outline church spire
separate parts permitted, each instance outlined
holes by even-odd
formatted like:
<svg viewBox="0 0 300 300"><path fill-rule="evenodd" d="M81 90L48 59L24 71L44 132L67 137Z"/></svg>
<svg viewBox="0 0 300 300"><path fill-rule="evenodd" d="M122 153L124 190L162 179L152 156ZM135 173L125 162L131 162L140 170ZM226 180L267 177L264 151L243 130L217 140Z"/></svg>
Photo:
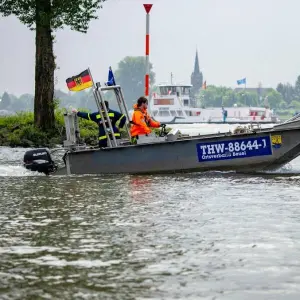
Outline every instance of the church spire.
<svg viewBox="0 0 300 300"><path fill-rule="evenodd" d="M198 52L196 48L196 53L194 65L194 74L200 74L199 61L198 56Z"/></svg>
<svg viewBox="0 0 300 300"><path fill-rule="evenodd" d="M200 90L203 84L203 76L201 72L200 71L198 55L198 52L196 48L196 54L194 64L194 69L192 74L191 75L191 83L193 87L192 88L191 93L192 91L192 96L194 96L199 93Z"/></svg>

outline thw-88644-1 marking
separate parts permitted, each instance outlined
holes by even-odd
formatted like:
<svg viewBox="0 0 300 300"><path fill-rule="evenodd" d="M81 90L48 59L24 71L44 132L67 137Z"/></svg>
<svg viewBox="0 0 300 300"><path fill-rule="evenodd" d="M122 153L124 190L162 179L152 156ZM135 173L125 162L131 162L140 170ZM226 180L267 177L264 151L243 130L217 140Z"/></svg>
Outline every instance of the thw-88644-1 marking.
<svg viewBox="0 0 300 300"><path fill-rule="evenodd" d="M250 139L247 143L243 141L239 142L237 141L228 143L228 147L225 148L225 143L206 145L201 145L200 147L203 152L204 155L207 154L223 153L224 151L235 152L239 151L252 150L256 149L257 150L261 147L266 148L267 143L265 139L262 139L263 144L258 144L257 140L251 141Z"/></svg>
<svg viewBox="0 0 300 300"><path fill-rule="evenodd" d="M272 150L270 136L251 138L230 140L219 143L217 142L206 142L197 144L197 148L198 156L199 161L206 161L230 159L245 157L259 156L272 155Z"/></svg>

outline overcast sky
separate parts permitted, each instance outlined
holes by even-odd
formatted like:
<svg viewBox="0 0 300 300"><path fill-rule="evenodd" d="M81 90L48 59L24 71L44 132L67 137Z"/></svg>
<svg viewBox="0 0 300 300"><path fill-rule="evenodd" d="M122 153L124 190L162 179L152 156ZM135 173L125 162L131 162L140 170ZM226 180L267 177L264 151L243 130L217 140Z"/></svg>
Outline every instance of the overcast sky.
<svg viewBox="0 0 300 300"><path fill-rule="evenodd" d="M157 83L169 81L171 71L174 75L174 81L182 83L190 83L190 77L193 67L196 48L198 48L200 67L208 84L222 85L236 87L236 80L247 76L247 87L256 87L260 81L264 87L275 87L279 81L293 83L300 72L300 17L300 0L250 0L246 1L236 0L152 0L153 6L150 16L150 60L154 65ZM115 69L122 58L129 55L136 56L145 54L145 13L142 0L108 0L99 12L99 19L91 22L87 35L73 32L68 29L58 31L55 48L59 69L56 73L58 83L55 87L66 91L65 78L75 75L90 66L94 80L106 80L109 64ZM34 67L35 47L34 32L30 31L14 17L0 18L0 94L5 91L19 95L23 93L34 93Z"/></svg>

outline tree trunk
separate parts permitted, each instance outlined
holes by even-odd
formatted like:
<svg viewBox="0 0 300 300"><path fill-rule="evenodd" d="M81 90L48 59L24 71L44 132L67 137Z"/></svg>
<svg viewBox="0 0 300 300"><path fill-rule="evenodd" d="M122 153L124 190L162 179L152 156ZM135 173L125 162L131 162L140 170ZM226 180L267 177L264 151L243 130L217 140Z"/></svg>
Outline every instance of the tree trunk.
<svg viewBox="0 0 300 300"><path fill-rule="evenodd" d="M35 75L35 87L34 110L34 121L35 125L45 130L53 129L54 123L54 104L53 100L54 94L54 77L55 63L53 51L53 41L51 27L51 0L36 0L36 52Z"/></svg>

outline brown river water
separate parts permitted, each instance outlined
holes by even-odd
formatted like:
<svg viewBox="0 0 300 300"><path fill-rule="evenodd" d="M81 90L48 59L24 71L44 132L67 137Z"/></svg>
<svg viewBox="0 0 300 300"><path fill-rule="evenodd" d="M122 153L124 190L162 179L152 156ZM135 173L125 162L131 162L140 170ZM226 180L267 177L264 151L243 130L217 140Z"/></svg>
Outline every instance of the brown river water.
<svg viewBox="0 0 300 300"><path fill-rule="evenodd" d="M20 166L25 149L0 148L0 299L124 299L244 299L300 299L300 158L296 160L277 172L259 175L240 175L233 172L212 172L189 174L150 176L90 176L48 177L27 172ZM186 127L190 132L198 129Z"/></svg>

